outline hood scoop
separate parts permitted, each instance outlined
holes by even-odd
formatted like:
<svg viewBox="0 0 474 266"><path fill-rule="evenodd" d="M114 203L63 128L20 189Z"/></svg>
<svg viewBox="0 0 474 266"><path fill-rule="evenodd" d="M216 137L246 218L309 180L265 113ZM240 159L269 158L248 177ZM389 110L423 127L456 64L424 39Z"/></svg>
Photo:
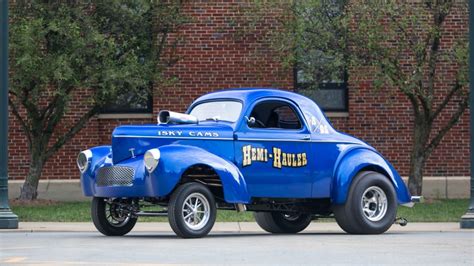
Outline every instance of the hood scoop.
<svg viewBox="0 0 474 266"><path fill-rule="evenodd" d="M186 114L179 113L166 110L163 110L159 112L157 120L158 120L158 124L198 124L199 122L198 118L194 116Z"/></svg>

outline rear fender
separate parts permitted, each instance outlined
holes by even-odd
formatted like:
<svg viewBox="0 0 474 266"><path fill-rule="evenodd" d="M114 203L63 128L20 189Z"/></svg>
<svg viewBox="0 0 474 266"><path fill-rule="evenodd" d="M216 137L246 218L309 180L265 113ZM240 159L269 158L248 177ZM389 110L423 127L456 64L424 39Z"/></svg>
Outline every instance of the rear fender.
<svg viewBox="0 0 474 266"><path fill-rule="evenodd" d="M165 196L172 192L176 186L180 181L183 174L187 169L195 165L204 165L213 168L215 172L219 175L223 188L225 201L229 203L249 203L250 199L247 189L246 183L239 169L231 162L197 147L184 145L166 145L159 148L161 156L157 169L152 174L152 178L149 179L152 184L150 184L154 194L160 196Z"/></svg>
<svg viewBox="0 0 474 266"><path fill-rule="evenodd" d="M360 171L369 170L378 172L383 174L389 178L394 186L397 196L398 203L402 204L410 202L411 197L404 182L393 166L374 150L367 147L355 146L348 149L343 153L339 157L336 164L333 175L334 176L331 189L331 199L334 204L344 204L346 201L350 187L354 178Z"/></svg>

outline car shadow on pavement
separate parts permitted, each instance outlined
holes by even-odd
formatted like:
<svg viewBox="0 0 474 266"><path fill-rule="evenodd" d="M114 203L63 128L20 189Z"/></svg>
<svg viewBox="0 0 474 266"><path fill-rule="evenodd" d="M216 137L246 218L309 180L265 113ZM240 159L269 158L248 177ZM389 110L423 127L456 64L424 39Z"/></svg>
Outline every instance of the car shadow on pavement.
<svg viewBox="0 0 474 266"><path fill-rule="evenodd" d="M203 238L235 238L246 237L244 238L251 237L271 237L275 238L282 237L298 237L321 236L351 236L343 232L311 232L295 234L273 234L261 232L246 232L242 233L238 232L223 232L211 233ZM128 238L149 238L172 239L181 239L173 234L152 232L148 233L144 232L138 233L132 233L123 237Z"/></svg>
<svg viewBox="0 0 474 266"><path fill-rule="evenodd" d="M408 235L418 234L421 233L428 234L434 232L416 232L412 231L402 232L386 232L382 234L366 235L353 235L342 232L304 232L296 234L273 234L262 232L247 232L225 231L219 231L221 232L212 233L202 238L195 238L198 239L203 239L210 238L208 239L229 238L249 238L256 237L254 238L269 237L275 238L286 237L284 238L293 237L298 238L309 237L326 236L350 238L370 238L372 239L382 237L386 237ZM130 234L123 236L104 236L99 233L93 235L89 235L86 237L101 238L107 239L110 238L146 239L181 239L173 233L168 231L156 232L143 232L145 231L137 232L132 231Z"/></svg>

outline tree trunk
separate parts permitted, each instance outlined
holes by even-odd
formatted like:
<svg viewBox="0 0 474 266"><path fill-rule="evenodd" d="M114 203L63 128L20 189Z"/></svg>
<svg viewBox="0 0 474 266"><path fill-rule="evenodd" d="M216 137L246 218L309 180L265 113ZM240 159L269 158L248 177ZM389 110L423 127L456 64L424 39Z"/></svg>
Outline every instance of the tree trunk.
<svg viewBox="0 0 474 266"><path fill-rule="evenodd" d="M425 148L428 142L431 129L431 125L425 121L424 121L422 117L415 118L414 129L412 152L411 151L410 164L408 187L411 195L415 195L419 196L422 195L423 171L427 156Z"/></svg>
<svg viewBox="0 0 474 266"><path fill-rule="evenodd" d="M19 198L21 200L35 200L38 195L37 190L39 181L44 165L45 161L43 157L41 156L41 152L32 152L30 165L28 174L22 187L21 192Z"/></svg>
<svg viewBox="0 0 474 266"><path fill-rule="evenodd" d="M423 171L425 162L425 158L417 152L413 151L412 154L410 162L410 167L408 185L411 195L418 195L416 196L422 195L422 193Z"/></svg>

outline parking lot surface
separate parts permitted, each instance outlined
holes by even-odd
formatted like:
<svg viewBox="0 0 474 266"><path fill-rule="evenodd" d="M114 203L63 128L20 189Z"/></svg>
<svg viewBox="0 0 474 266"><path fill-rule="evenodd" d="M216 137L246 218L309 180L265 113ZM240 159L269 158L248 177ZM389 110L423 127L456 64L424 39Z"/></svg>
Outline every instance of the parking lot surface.
<svg viewBox="0 0 474 266"><path fill-rule="evenodd" d="M460 230L458 223L418 224L414 223L404 227L394 225L390 231L381 235L349 235L340 230L335 223L314 223L305 231L296 235L272 235L261 231L255 223L218 223L208 237L200 239L178 239L165 223L138 223L136 230L123 237L106 237L95 231L89 223L70 224L66 223L22 223L19 230L0 230L0 265L30 264L59 265L127 265L132 264L147 265L188 264L226 264L260 264L283 265L305 264L320 265L334 264L355 265L471 265L474 261L474 230Z"/></svg>

